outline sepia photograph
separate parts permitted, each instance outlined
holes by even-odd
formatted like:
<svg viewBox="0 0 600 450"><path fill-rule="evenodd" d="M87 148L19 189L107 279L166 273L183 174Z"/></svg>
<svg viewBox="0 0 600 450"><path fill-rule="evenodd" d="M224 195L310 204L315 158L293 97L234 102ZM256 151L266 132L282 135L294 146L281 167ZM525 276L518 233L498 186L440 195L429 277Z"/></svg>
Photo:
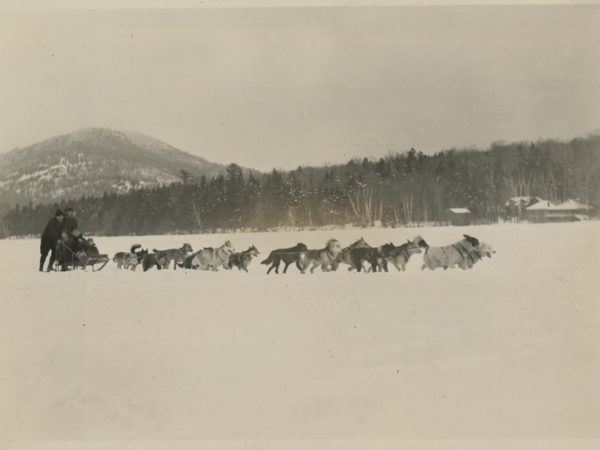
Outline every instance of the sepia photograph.
<svg viewBox="0 0 600 450"><path fill-rule="evenodd" d="M508 450L599 449L600 441L600 5L593 2L553 1L447 0L222 0L5 0L0 6L0 264L0 449L13 450Z"/></svg>

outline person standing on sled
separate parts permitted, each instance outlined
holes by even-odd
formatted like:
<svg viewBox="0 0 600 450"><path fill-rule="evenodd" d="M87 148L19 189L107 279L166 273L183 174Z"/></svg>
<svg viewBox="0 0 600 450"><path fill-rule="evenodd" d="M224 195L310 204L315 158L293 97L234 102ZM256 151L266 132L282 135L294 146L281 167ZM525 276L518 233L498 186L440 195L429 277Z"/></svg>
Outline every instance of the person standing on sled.
<svg viewBox="0 0 600 450"><path fill-rule="evenodd" d="M50 220L42 232L40 249L41 255L39 265L39 271L43 271L43 267L48 253L51 252L50 259L47 269L49 271L53 270L53 265L56 258L56 248L58 240L61 239L61 235L63 230L63 225L64 213L60 210L55 211L55 217Z"/></svg>
<svg viewBox="0 0 600 450"><path fill-rule="evenodd" d="M77 219L75 218L73 209L70 207L65 208L65 216L63 222L63 230L67 233L68 239L73 235L73 231L79 228L78 226Z"/></svg>

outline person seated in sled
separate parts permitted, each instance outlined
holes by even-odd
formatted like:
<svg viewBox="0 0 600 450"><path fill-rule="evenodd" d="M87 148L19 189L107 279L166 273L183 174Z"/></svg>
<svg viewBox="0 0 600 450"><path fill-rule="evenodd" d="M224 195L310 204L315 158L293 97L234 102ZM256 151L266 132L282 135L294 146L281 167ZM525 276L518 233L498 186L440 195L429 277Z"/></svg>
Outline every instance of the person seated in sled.
<svg viewBox="0 0 600 450"><path fill-rule="evenodd" d="M71 231L70 236L65 229L62 234L61 239L62 247L60 244L59 260L63 271L67 270L67 261L81 260L86 256L88 249L88 245L86 241L83 237L79 229L76 228Z"/></svg>

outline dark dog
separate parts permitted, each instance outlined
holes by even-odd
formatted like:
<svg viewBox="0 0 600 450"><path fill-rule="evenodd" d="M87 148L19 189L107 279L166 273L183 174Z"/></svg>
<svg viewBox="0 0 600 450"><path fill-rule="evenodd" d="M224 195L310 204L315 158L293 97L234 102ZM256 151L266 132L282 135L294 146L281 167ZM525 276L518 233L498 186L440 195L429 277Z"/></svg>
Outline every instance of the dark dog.
<svg viewBox="0 0 600 450"><path fill-rule="evenodd" d="M253 245L246 250L246 251L238 253L231 254L229 257L228 266L230 269L234 266L241 270L248 272L247 268L249 265L253 257L255 257L260 253L254 245Z"/></svg>
<svg viewBox="0 0 600 450"><path fill-rule="evenodd" d="M383 262L385 259L385 255L387 255L395 248L393 244L389 243L380 247L366 248L355 248L350 250L350 259L354 268L359 272L361 272L363 268L363 262L366 262L370 264L372 272L376 272L379 268L383 266Z"/></svg>
<svg viewBox="0 0 600 450"><path fill-rule="evenodd" d="M160 256L156 254L147 254L143 257L142 264L143 270L144 272L150 269L155 266L160 270L164 267L168 265L170 261L163 255Z"/></svg>
<svg viewBox="0 0 600 450"><path fill-rule="evenodd" d="M332 270L337 270L340 263L344 263L350 266L348 269L350 271L354 269L354 267L350 255L351 250L355 248L372 248L362 237L360 239L351 244L347 247L343 248L336 259L332 265Z"/></svg>
<svg viewBox="0 0 600 450"><path fill-rule="evenodd" d="M286 273L287 269L290 264L295 263L298 269L303 273L303 269L301 263L302 252L307 251L307 247L304 243L299 243L294 247L283 249L278 249L273 251L269 254L268 258L260 263L265 265L272 264L266 273L269 274L274 267L275 269L275 273L279 273L278 270L281 263L283 261L285 265L283 273Z"/></svg>
<svg viewBox="0 0 600 450"><path fill-rule="evenodd" d="M136 257L138 265L139 264L141 264L144 257L149 253L148 249L141 249L142 246L140 244L136 244L131 247L130 252ZM137 250L140 249L142 250Z"/></svg>

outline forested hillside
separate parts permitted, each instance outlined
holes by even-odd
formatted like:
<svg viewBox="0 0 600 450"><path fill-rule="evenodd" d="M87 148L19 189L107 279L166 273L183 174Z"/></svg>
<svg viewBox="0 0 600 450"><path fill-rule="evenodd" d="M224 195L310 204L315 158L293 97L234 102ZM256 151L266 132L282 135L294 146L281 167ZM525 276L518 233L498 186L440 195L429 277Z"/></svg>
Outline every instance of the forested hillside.
<svg viewBox="0 0 600 450"><path fill-rule="evenodd" d="M121 195L106 193L101 198L83 197L59 204L16 205L2 219L2 235L27 235L40 233L56 208L70 205L74 207L85 234L150 234L204 232L218 230L252 229L261 230L284 226L302 227L351 224L366 226L379 222L387 226L444 221L446 210L451 207L465 207L471 209L475 222L493 223L503 216L506 202L510 197L535 195L552 201L560 201L572 198L589 205L600 205L600 135L563 142L548 140L531 143L496 144L486 151L472 150L449 150L428 156L414 149L377 160L351 160L345 164L323 167L300 167L289 172L274 170L268 174L244 176L243 169L232 163L224 175L197 178L181 167L181 181L170 185L136 189Z"/></svg>

